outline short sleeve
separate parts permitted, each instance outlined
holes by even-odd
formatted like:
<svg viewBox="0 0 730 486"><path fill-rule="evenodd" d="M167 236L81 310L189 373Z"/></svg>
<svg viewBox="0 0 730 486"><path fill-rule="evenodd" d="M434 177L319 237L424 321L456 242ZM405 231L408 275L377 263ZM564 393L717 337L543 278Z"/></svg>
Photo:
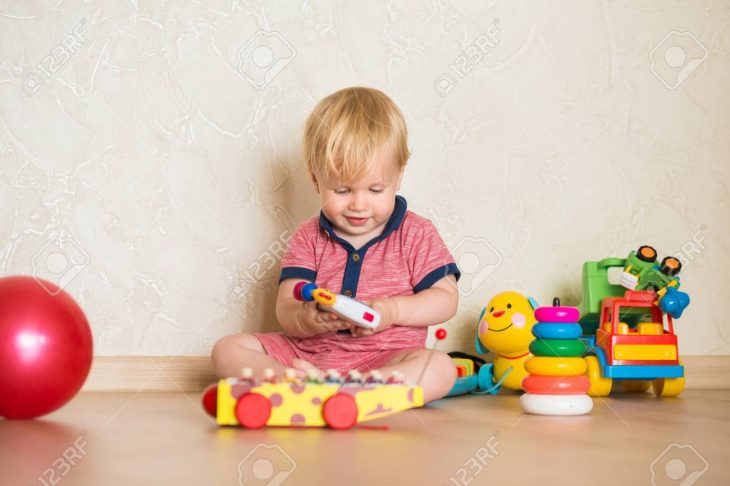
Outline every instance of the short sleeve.
<svg viewBox="0 0 730 486"><path fill-rule="evenodd" d="M408 264L411 276L411 284L415 294L430 287L443 278L453 274L458 281L460 273L453 257L447 248L434 225L429 221L424 221L423 225L416 232L408 258Z"/></svg>
<svg viewBox="0 0 730 486"><path fill-rule="evenodd" d="M310 229L311 225L305 222L298 227L289 242L288 247L282 258L281 265L281 271L279 282L291 278L295 278L302 279L314 282L316 277L315 242L315 236Z"/></svg>

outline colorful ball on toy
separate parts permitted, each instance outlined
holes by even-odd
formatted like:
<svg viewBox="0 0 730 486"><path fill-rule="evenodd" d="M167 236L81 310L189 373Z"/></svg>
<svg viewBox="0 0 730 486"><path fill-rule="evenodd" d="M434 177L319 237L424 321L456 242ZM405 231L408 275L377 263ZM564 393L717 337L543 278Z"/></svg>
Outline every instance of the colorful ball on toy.
<svg viewBox="0 0 730 486"><path fill-rule="evenodd" d="M438 340L442 340L446 338L447 334L447 332L445 329L441 328L436 331L435 335Z"/></svg>
<svg viewBox="0 0 730 486"><path fill-rule="evenodd" d="M70 296L52 283L38 280L32 277L15 276L0 279L0 416L10 419L22 419L40 416L57 409L69 401L82 386L89 372L92 360L92 338L89 326L83 311Z"/></svg>

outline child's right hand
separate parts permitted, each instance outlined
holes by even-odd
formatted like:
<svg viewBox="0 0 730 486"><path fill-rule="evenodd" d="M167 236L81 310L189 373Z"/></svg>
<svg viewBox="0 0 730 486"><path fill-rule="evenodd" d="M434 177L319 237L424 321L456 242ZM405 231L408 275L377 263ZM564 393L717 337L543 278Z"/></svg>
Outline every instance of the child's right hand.
<svg viewBox="0 0 730 486"><path fill-rule="evenodd" d="M318 308L316 302L311 301L309 302L302 302L297 315L297 321L300 328L310 335L316 335L331 331L334 332L341 329L351 329L354 324L342 319L336 314L330 312L322 311Z"/></svg>

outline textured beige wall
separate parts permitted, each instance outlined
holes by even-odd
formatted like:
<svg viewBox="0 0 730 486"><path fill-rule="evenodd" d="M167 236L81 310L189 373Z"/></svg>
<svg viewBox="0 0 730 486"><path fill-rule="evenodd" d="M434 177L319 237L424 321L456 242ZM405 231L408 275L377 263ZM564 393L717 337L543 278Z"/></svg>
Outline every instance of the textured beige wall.
<svg viewBox="0 0 730 486"><path fill-rule="evenodd" d="M407 117L413 154L402 189L412 209L434 220L465 271L460 309L441 348L470 350L475 317L492 294L513 287L546 302L555 294L571 305L578 302L582 261L624 255L640 243L653 243L662 254L687 253L683 284L694 302L677 326L684 354L728 354L727 288L730 161L730 7L727 2L672 1L602 2L366 2L281 2L91 2L0 1L0 274L34 274L58 282L81 303L93 326L98 354L206 354L217 337L242 330L277 329L273 308L280 252L296 223L318 211L316 198L298 157L300 130L306 115L320 97L349 84L382 88L396 100Z"/></svg>

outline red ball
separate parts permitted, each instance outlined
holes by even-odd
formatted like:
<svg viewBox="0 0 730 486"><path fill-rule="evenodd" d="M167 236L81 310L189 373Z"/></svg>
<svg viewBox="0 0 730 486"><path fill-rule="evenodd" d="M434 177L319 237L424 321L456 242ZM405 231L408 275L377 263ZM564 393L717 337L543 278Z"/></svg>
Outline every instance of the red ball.
<svg viewBox="0 0 730 486"><path fill-rule="evenodd" d="M83 311L69 295L52 283L38 280L32 277L15 276L0 279L0 415L9 419L31 418L46 414L62 406L76 394L83 384L89 372L93 356L91 331Z"/></svg>
<svg viewBox="0 0 730 486"><path fill-rule="evenodd" d="M447 330L441 328L436 331L435 335L438 340L442 340L446 338L447 334Z"/></svg>

